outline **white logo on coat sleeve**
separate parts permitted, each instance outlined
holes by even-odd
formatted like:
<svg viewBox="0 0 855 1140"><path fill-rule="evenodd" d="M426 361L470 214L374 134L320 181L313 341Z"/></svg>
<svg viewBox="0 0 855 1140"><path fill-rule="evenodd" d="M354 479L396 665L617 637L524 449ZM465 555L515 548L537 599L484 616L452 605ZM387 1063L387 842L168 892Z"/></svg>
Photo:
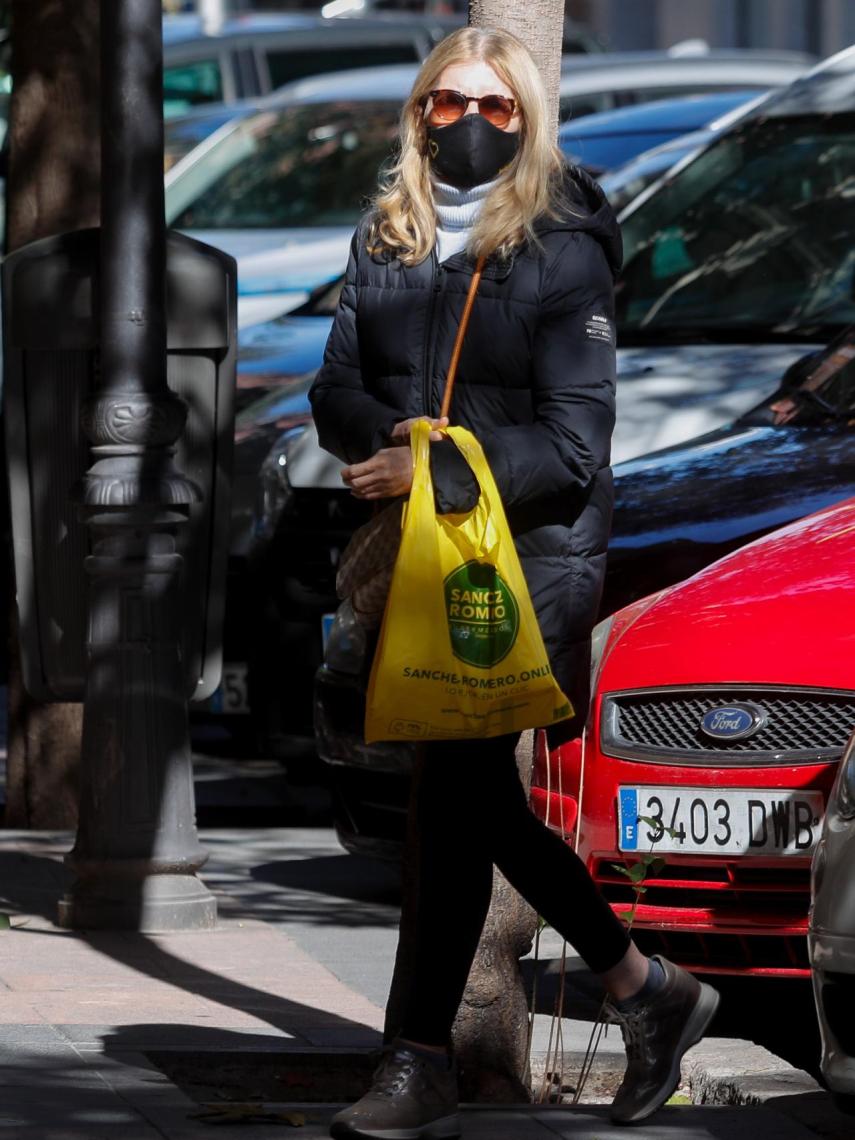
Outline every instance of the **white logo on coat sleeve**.
<svg viewBox="0 0 855 1140"><path fill-rule="evenodd" d="M585 324L585 331L587 339L597 342L607 344L610 346L614 343L614 336L612 324L606 316L599 314L592 314L587 320Z"/></svg>

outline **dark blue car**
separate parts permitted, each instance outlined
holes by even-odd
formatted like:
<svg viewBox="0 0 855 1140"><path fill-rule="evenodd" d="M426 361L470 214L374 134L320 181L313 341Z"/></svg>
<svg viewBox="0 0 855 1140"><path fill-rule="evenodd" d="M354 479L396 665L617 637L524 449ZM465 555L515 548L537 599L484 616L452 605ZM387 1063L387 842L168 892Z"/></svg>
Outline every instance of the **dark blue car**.
<svg viewBox="0 0 855 1140"><path fill-rule="evenodd" d="M562 126L559 132L559 145L565 154L596 177L604 172L614 170L646 151L703 128L758 96L757 91L741 90L661 100L588 115L577 121L571 120Z"/></svg>

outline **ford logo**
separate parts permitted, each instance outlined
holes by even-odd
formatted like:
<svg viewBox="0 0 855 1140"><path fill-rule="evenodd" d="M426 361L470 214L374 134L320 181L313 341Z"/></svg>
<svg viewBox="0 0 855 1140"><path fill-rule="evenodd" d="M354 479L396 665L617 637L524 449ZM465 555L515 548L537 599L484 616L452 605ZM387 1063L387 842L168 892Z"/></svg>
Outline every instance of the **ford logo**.
<svg viewBox="0 0 855 1140"><path fill-rule="evenodd" d="M713 739L730 741L744 739L752 736L766 724L767 714L761 707L746 702L732 705L715 707L707 712L701 720L700 729L707 736Z"/></svg>

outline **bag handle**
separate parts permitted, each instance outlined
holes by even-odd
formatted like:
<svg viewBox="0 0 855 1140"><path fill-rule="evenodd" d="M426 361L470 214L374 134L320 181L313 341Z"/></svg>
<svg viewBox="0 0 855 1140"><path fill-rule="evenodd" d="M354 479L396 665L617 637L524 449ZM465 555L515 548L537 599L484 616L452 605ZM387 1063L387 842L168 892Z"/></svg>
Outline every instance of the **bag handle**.
<svg viewBox="0 0 855 1140"><path fill-rule="evenodd" d="M480 282L485 263L485 256L480 256L477 261L469 287L464 309L461 317L450 361L440 413L440 418L448 417L449 413L459 359L472 308Z"/></svg>

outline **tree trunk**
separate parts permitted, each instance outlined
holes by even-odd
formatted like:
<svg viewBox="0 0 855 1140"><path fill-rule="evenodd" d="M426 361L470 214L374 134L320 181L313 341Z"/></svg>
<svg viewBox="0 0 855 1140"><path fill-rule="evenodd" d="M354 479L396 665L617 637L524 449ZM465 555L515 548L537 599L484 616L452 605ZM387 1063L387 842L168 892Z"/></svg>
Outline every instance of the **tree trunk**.
<svg viewBox="0 0 855 1140"><path fill-rule="evenodd" d="M494 872L493 899L454 1029L454 1044L460 1065L462 1093L465 1099L490 1103L530 1099L529 1060L527 1050L528 1010L519 959L530 950L535 933L536 913L498 872ZM522 5L516 0L470 0L469 23L474 26L503 28L515 34L529 48L545 81L553 136L557 134L559 115L559 87L564 11L563 0L536 0ZM526 789L530 786L535 733L524 733L517 751L517 763Z"/></svg>
<svg viewBox="0 0 855 1140"><path fill-rule="evenodd" d="M530 951L536 930L537 914L494 868L492 898L484 928L453 1030L453 1043L460 1070L461 1098L471 1102L490 1103L528 1101L531 1097L528 1049L528 1003L519 960ZM516 754L518 768L525 787L529 789L534 755L534 731L522 734Z"/></svg>
<svg viewBox="0 0 855 1140"><path fill-rule="evenodd" d="M518 37L530 51L542 75L546 89L553 134L557 135L559 116L559 91L564 15L564 0L527 0L526 4L515 0L469 0L469 22L470 26L503 28Z"/></svg>
<svg viewBox="0 0 855 1140"><path fill-rule="evenodd" d="M7 222L7 252L45 236L100 224L100 142L98 0L12 0L12 93L8 139ZM22 688L16 619L13 611L9 639L9 707L6 827L69 828L76 827L81 715L80 705L41 705L31 700Z"/></svg>

